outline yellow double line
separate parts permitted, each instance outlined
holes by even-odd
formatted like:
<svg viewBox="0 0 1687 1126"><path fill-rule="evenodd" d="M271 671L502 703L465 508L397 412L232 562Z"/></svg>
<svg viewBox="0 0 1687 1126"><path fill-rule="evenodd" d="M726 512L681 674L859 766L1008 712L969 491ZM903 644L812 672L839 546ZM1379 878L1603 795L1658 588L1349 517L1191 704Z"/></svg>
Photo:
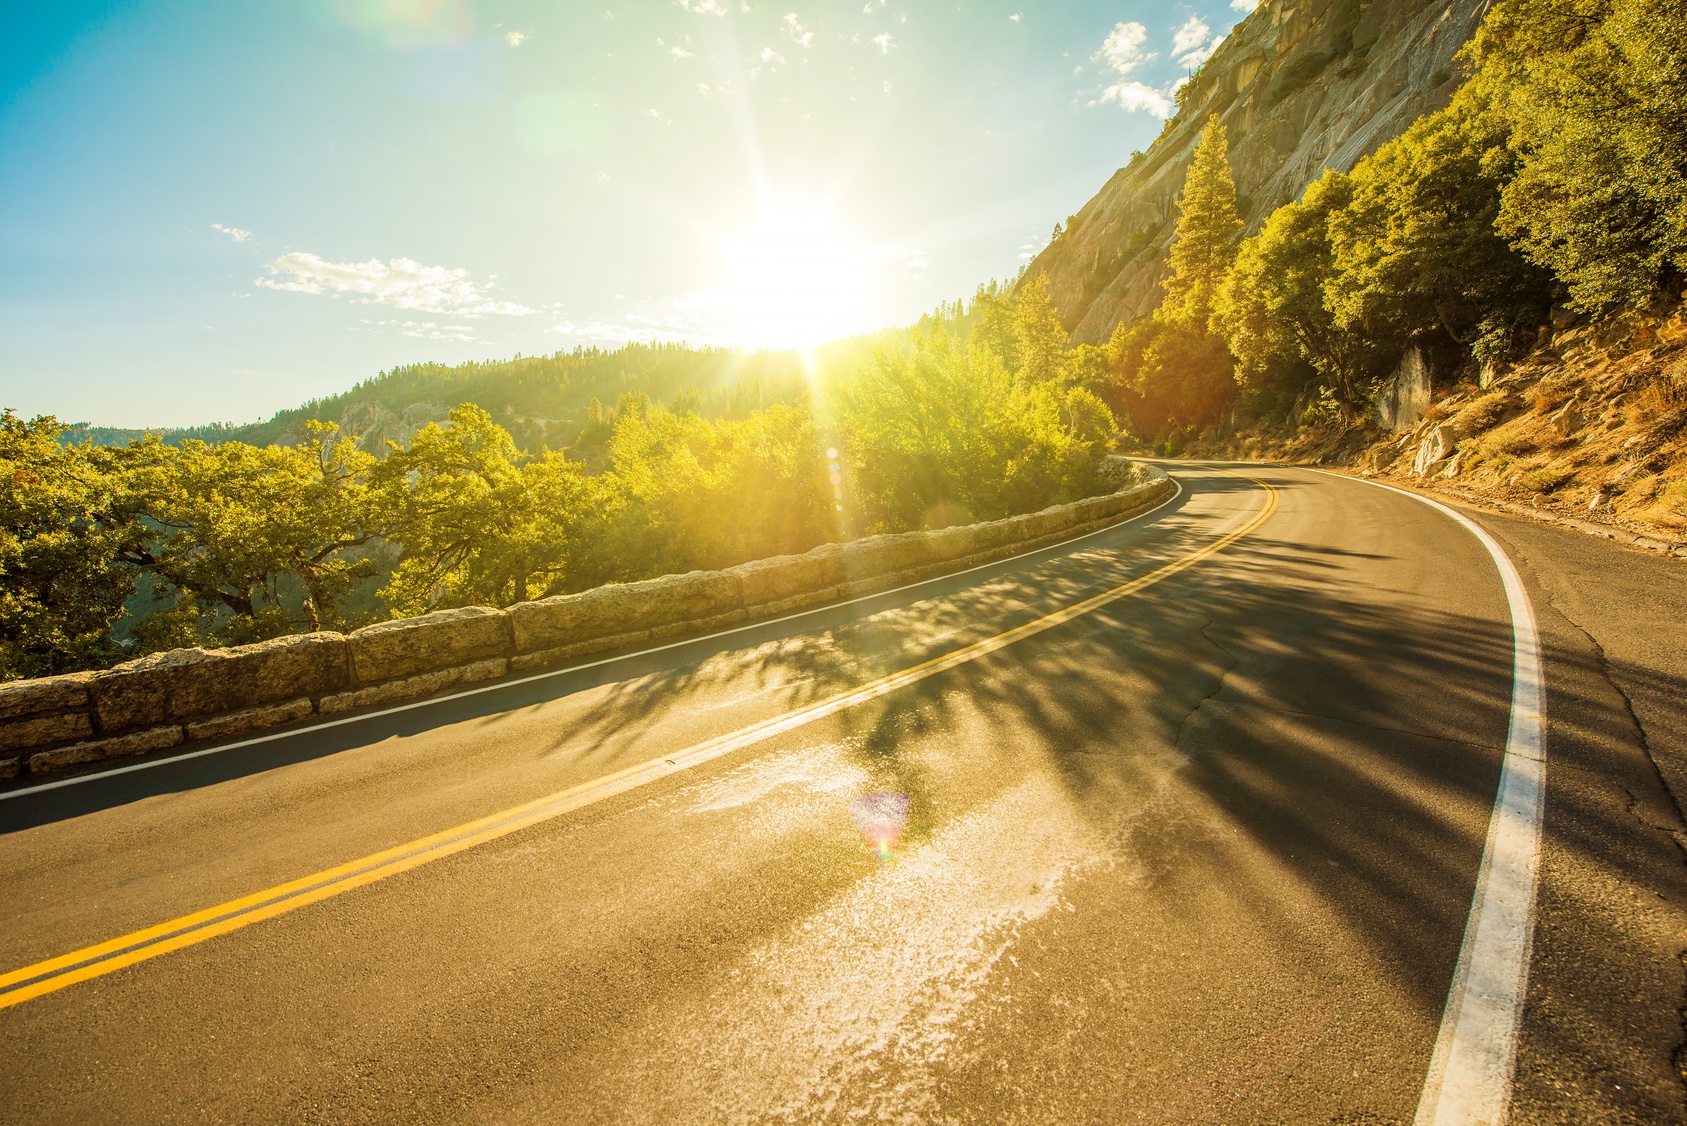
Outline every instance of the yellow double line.
<svg viewBox="0 0 1687 1126"><path fill-rule="evenodd" d="M1266 504L1244 526L1189 554L1125 584L1015 628L804 708L665 756L435 834L132 933L0 975L0 1008L5 1008L362 887L525 829L861 704L996 651L1136 593L1215 554L1263 524L1278 507L1277 491L1263 481L1246 477L1266 490Z"/></svg>

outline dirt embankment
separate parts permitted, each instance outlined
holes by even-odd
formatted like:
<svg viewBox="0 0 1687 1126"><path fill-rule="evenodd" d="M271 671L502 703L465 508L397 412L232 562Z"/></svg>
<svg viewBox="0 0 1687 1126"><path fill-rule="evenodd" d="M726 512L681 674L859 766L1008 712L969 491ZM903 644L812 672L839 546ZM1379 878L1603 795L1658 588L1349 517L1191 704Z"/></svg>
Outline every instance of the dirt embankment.
<svg viewBox="0 0 1687 1126"><path fill-rule="evenodd" d="M1663 316L1638 316L1565 328L1523 361L1462 382L1437 387L1423 418L1396 434L1369 423L1357 427L1305 426L1286 438L1267 426L1198 441L1187 450L1190 456L1228 456L1344 466L1368 476L1445 489L1476 499L1525 506L1548 514L1609 525L1687 548L1687 307Z"/></svg>

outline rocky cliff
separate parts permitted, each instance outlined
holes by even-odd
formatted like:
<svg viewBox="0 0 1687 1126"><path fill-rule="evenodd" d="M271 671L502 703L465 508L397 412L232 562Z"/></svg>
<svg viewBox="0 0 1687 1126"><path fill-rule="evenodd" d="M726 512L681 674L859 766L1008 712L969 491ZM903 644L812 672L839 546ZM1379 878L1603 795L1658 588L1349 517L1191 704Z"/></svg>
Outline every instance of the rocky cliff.
<svg viewBox="0 0 1687 1126"><path fill-rule="evenodd" d="M1057 307L1076 342L1103 343L1116 325L1146 316L1158 305L1176 213L1174 205L1203 123L1213 113L1227 126L1232 166L1250 234L1275 207L1293 199L1327 167L1345 171L1422 115L1444 107L1461 78L1457 50L1474 34L1489 6L1489 0L1265 0L1237 28L1179 96L1180 110L1146 153L1136 154L1070 222L1065 232L1032 262L1026 277L1047 274Z"/></svg>

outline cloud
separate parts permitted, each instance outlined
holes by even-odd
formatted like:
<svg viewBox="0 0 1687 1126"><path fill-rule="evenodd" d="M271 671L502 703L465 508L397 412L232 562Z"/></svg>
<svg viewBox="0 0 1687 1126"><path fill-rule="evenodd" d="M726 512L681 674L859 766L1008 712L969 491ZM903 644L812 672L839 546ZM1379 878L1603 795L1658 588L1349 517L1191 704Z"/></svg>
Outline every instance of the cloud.
<svg viewBox="0 0 1687 1126"><path fill-rule="evenodd" d="M1207 41L1212 29L1198 17L1191 16L1175 33L1172 52L1181 66L1190 71L1196 70L1210 58L1227 37L1221 34Z"/></svg>
<svg viewBox="0 0 1687 1126"><path fill-rule="evenodd" d="M212 223L211 227L226 235L235 243L245 243L253 238L253 232L233 226L229 226L219 223Z"/></svg>
<svg viewBox="0 0 1687 1126"><path fill-rule="evenodd" d="M1246 13L1252 13L1258 6L1260 0L1231 0L1230 7L1234 10Z"/></svg>
<svg viewBox="0 0 1687 1126"><path fill-rule="evenodd" d="M511 31L505 34L505 41L512 47L519 47L529 37L526 33L519 31Z"/></svg>
<svg viewBox="0 0 1687 1126"><path fill-rule="evenodd" d="M872 38L871 42L880 47L882 53L887 53L894 46L892 36L887 33L883 33Z"/></svg>
<svg viewBox="0 0 1687 1126"><path fill-rule="evenodd" d="M1023 13L1015 13L1008 16L1009 20L1016 23L1022 21L1023 17Z"/></svg>
<svg viewBox="0 0 1687 1126"><path fill-rule="evenodd" d="M805 48L809 47L813 40L813 33L804 29L799 23L796 13L789 13L783 18L786 29L793 41Z"/></svg>
<svg viewBox="0 0 1687 1126"><path fill-rule="evenodd" d="M424 265L407 258L394 258L385 262L375 259L360 263L333 263L311 253L289 252L268 263L269 277L255 279L255 285L280 291L308 294L351 295L356 302L465 318L476 318L489 315L526 316L535 311L518 304L493 300L485 287L471 280L466 270Z"/></svg>
<svg viewBox="0 0 1687 1126"><path fill-rule="evenodd" d="M692 58L694 53L680 46L674 46L668 53L677 59Z"/></svg>
<svg viewBox="0 0 1687 1126"><path fill-rule="evenodd" d="M1142 23L1134 22L1119 22L1105 39L1100 49L1092 58L1098 61L1104 61L1122 76L1127 75L1138 65L1155 57L1154 53L1144 53L1141 48L1147 37L1147 29Z"/></svg>
<svg viewBox="0 0 1687 1126"><path fill-rule="evenodd" d="M728 10L727 5L718 0L678 0L679 5L687 11L691 12L713 14L719 16L724 16Z"/></svg>
<svg viewBox="0 0 1687 1126"><path fill-rule="evenodd" d="M1173 109L1171 100L1166 93L1139 81L1129 81L1115 84L1106 88L1093 104L1116 103L1129 112L1145 111L1156 117L1163 119L1170 117Z"/></svg>
<svg viewBox="0 0 1687 1126"><path fill-rule="evenodd" d="M400 335L421 339L466 342L474 340L473 326L442 324L430 321L422 322L411 320L373 320L365 318L360 322L371 327L396 328Z"/></svg>
<svg viewBox="0 0 1687 1126"><path fill-rule="evenodd" d="M1191 16L1174 34L1172 54L1181 55L1203 44L1210 33L1210 27L1197 16Z"/></svg>

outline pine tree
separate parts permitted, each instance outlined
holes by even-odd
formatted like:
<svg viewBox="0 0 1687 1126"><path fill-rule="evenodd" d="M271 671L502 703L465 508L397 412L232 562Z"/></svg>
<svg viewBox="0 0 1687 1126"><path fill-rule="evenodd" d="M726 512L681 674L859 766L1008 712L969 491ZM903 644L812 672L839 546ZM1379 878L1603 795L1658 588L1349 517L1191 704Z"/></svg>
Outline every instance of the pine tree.
<svg viewBox="0 0 1687 1126"><path fill-rule="evenodd" d="M1154 318L1161 322L1205 333L1216 292L1237 253L1238 237L1243 228L1237 209L1237 196L1227 157L1226 130L1213 115L1204 127L1178 203L1180 214L1168 257L1174 274L1165 282L1166 296Z"/></svg>

